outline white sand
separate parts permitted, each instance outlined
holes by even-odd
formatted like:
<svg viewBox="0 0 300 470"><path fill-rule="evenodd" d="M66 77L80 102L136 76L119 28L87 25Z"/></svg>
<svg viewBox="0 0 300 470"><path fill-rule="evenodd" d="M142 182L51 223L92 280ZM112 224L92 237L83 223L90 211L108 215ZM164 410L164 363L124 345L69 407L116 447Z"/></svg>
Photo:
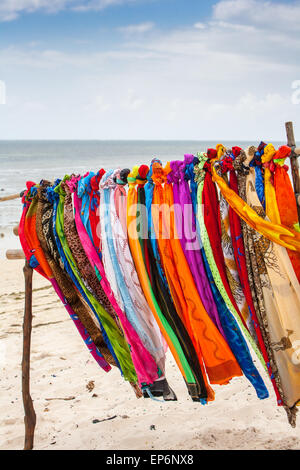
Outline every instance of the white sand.
<svg viewBox="0 0 300 470"><path fill-rule="evenodd" d="M31 390L37 415L35 449L185 449L300 449L300 423L296 430L289 427L284 410L277 407L274 394L265 375L270 392L270 399L259 402L253 389L245 378L234 380L229 386L216 388L216 401L205 407L194 403L189 399L185 385L171 356L168 361L168 380L178 396L178 402L169 404L136 399L129 385L124 382L117 370L106 374L96 365L79 336L68 315L45 280L34 273L34 295L33 299L34 321L32 340ZM22 262L16 261L0 261L1 278L0 291L1 304L0 309L1 328L0 337L0 449L22 449L24 436L23 411L21 392L21 366L23 304L24 300ZM115 416L114 420L93 424L94 419L100 420ZM86 385L93 380L96 387L90 393ZM75 397L69 401L57 399ZM151 425L155 425L155 430L150 430Z"/></svg>

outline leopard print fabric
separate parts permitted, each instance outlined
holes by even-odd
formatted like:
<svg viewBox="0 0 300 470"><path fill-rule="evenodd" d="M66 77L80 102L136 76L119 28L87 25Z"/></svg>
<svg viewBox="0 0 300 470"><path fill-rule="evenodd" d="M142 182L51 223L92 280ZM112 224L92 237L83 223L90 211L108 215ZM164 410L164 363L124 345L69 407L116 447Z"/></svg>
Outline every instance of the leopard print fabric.
<svg viewBox="0 0 300 470"><path fill-rule="evenodd" d="M50 210L49 203L46 198L44 192L47 183L44 183L38 190L38 200L36 220L36 228L38 237L45 256L55 279L67 302L79 318L91 337L93 341L107 362L111 365L117 366L112 356L103 339L101 331L99 327L95 322L87 306L81 297L74 288L72 283L61 268L56 262L49 251L47 242L44 233L48 234L49 226L46 222L46 220L50 221L49 214Z"/></svg>
<svg viewBox="0 0 300 470"><path fill-rule="evenodd" d="M92 294L103 307L106 311L113 318L119 329L124 334L115 311L103 289L95 272L89 261L89 260L83 248L79 237L77 231L74 216L72 200L72 195L67 185L64 185L64 189L66 193L64 209L64 223L65 233L68 243L73 255L82 278L85 282Z"/></svg>

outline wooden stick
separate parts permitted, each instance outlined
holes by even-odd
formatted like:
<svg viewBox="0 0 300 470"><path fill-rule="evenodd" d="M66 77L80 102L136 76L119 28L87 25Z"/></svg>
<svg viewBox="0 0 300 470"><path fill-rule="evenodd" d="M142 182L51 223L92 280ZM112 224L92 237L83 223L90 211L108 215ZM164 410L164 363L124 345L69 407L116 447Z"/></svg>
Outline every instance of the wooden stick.
<svg viewBox="0 0 300 470"><path fill-rule="evenodd" d="M5 197L0 197L0 202L2 202L12 200L19 198L20 198L20 194L13 194L15 195L3 196Z"/></svg>
<svg viewBox="0 0 300 470"><path fill-rule="evenodd" d="M20 235L18 234L19 226L20 225L16 226L13 228L13 232L15 236L16 236Z"/></svg>
<svg viewBox="0 0 300 470"><path fill-rule="evenodd" d="M295 195L297 203L298 211L298 218L300 223L300 207L299 203L300 189L299 167L298 156L295 152L296 144L294 134L293 123L291 122L287 122L286 125L287 141L288 145L292 150L290 158L291 162L291 169Z"/></svg>
<svg viewBox="0 0 300 470"><path fill-rule="evenodd" d="M10 260L25 259L25 258L24 254L22 250L7 250L6 253L6 258Z"/></svg>
<svg viewBox="0 0 300 470"><path fill-rule="evenodd" d="M23 328L23 347L22 370L22 392L25 415L24 419L25 427L25 435L24 450L32 450L34 441L34 433L36 422L36 416L30 392L30 351L31 343L32 321L32 280L33 270L26 261L23 269L25 281L25 304Z"/></svg>

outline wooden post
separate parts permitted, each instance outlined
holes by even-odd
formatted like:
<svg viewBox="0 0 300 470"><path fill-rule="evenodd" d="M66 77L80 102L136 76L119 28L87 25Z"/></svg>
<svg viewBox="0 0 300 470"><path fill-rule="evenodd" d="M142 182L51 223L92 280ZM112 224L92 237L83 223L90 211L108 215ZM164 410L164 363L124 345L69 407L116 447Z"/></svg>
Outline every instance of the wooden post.
<svg viewBox="0 0 300 470"><path fill-rule="evenodd" d="M21 250L7 250L6 253L6 258L10 260L25 259L25 256L23 251Z"/></svg>
<svg viewBox="0 0 300 470"><path fill-rule="evenodd" d="M31 343L32 321L32 280L33 270L26 261L23 269L25 281L25 304L23 328L23 347L22 370L22 392L24 409L25 415L24 419L25 427L25 437L24 450L33 450L34 433L36 422L36 416L30 392L30 351Z"/></svg>
<svg viewBox="0 0 300 470"><path fill-rule="evenodd" d="M300 182L299 171L298 152L296 152L296 144L294 135L293 122L286 122L287 144L292 150L290 158L291 162L291 169L295 195L297 203L298 213L298 218L300 223Z"/></svg>
<svg viewBox="0 0 300 470"><path fill-rule="evenodd" d="M12 200L19 198L20 198L20 194L13 194L15 195L3 196L5 197L0 197L0 202L2 202Z"/></svg>

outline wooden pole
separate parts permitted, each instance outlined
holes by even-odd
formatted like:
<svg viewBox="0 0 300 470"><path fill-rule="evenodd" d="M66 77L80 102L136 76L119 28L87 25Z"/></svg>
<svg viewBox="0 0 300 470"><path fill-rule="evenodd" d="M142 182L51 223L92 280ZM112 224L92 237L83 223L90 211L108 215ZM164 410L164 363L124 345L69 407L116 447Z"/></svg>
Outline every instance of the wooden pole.
<svg viewBox="0 0 300 470"><path fill-rule="evenodd" d="M24 409L25 415L24 419L25 427L25 435L24 450L32 450L34 441L34 433L36 422L36 416L30 392L30 353L31 343L32 321L32 280L33 270L26 261L23 269L25 281L25 304L23 328L23 347L22 370L22 392Z"/></svg>
<svg viewBox="0 0 300 470"><path fill-rule="evenodd" d="M297 203L298 213L298 218L300 223L300 182L299 171L298 152L295 152L296 148L296 144L294 135L293 122L286 122L287 144L292 150L290 158L291 162L291 169L295 195Z"/></svg>
<svg viewBox="0 0 300 470"><path fill-rule="evenodd" d="M23 251L21 250L7 250L6 253L6 258L10 260L25 259L25 256Z"/></svg>
<svg viewBox="0 0 300 470"><path fill-rule="evenodd" d="M20 194L13 194L15 195L3 196L5 197L0 197L0 202L2 202L12 200L19 198L20 198Z"/></svg>
<svg viewBox="0 0 300 470"><path fill-rule="evenodd" d="M16 225L13 229L13 231L14 235L18 237L19 235L18 236L19 224L17 227Z"/></svg>

